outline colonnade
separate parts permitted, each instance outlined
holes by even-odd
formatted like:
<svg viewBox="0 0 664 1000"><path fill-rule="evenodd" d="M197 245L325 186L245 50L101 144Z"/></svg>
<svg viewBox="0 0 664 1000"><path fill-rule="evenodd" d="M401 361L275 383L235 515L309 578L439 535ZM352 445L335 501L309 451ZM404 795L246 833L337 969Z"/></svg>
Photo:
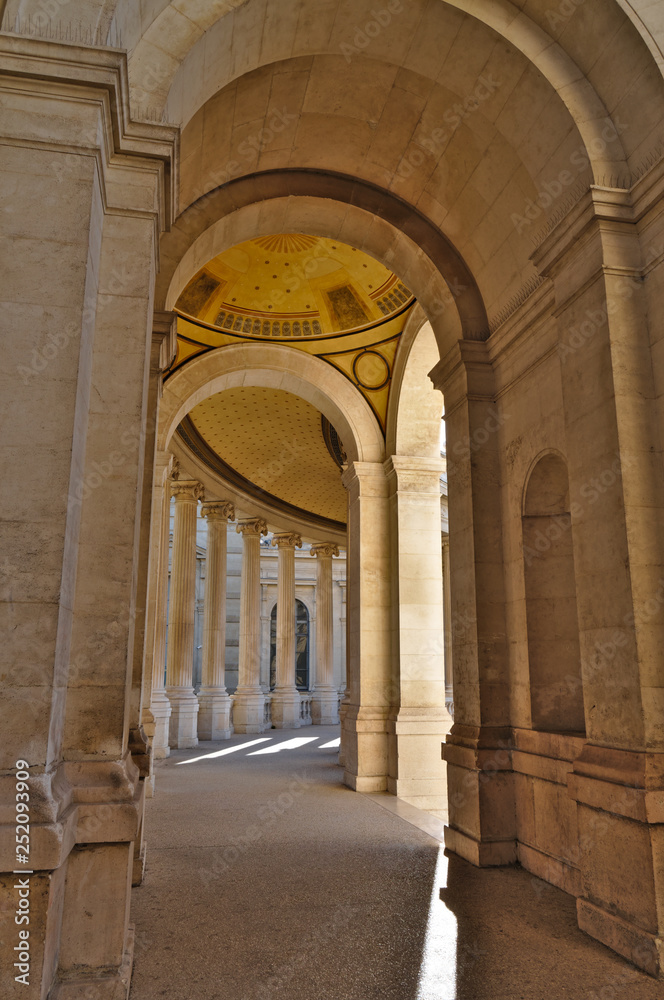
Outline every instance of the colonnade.
<svg viewBox="0 0 664 1000"><path fill-rule="evenodd" d="M261 517L241 518L236 525L243 541L240 612L238 686L231 696L225 685L227 561L227 526L236 516L234 504L224 500L205 500L203 485L196 480L181 478L178 464L164 455L157 464L153 510L155 520L151 590L154 603L152 642L146 643L146 655L152 655L152 691L146 721L156 758L168 756L171 748L192 748L201 740L221 740L236 733L259 733L270 727L299 728L301 696L295 678L296 644L295 549L302 546L302 537L294 532L276 533L271 542L278 550L276 687L269 697L261 686L260 667L261 620L261 537L268 533L267 524ZM311 697L312 722L332 725L339 721L338 694L333 682L333 608L332 557L340 552L332 541L312 545L310 554L317 559L317 638L318 654L315 687ZM193 686L196 563L196 529L198 504L207 523L207 540L201 685L197 694ZM174 505L170 594L168 590L170 502L172 496Z"/></svg>

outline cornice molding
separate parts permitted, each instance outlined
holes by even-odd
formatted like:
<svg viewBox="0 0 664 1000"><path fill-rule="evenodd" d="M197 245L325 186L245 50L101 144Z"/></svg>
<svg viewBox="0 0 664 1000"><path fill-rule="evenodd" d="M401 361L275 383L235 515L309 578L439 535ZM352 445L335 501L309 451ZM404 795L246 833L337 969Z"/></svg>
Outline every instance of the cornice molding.
<svg viewBox="0 0 664 1000"><path fill-rule="evenodd" d="M129 85L126 53L104 47L85 46L0 31L0 90L48 98L52 103L57 97L66 102L86 102L97 106L101 117L101 128L82 134L71 127L71 135L65 134L69 119L53 115L48 119L50 128L37 137L21 137L21 143L76 153L88 151L98 153L102 180L112 166L131 167L140 171L157 172L158 184L156 203L153 209L133 208L134 214L154 216L158 231L169 229L175 215L177 200L177 161L179 130L176 126L132 120L130 112ZM126 211L126 206L116 206L105 190L105 208Z"/></svg>

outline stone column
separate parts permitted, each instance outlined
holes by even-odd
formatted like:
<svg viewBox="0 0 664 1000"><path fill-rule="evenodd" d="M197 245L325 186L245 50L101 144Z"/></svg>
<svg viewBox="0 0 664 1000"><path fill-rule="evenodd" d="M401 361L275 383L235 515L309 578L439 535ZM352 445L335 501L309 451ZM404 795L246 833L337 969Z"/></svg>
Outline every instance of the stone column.
<svg viewBox="0 0 664 1000"><path fill-rule="evenodd" d="M237 531L243 535L243 556L241 578L238 684L234 697L233 720L235 733L258 733L264 730L264 711L265 697L260 685L260 536L267 534L267 523L261 518L252 518L238 522Z"/></svg>
<svg viewBox="0 0 664 1000"><path fill-rule="evenodd" d="M452 639L452 619L449 542L449 536L443 538L442 543L443 600L444 640L445 705L452 718L454 711Z"/></svg>
<svg viewBox="0 0 664 1000"><path fill-rule="evenodd" d="M445 768L441 758L441 743L450 728L450 718L445 706L444 652L443 647L442 566L440 554L440 477L442 466L441 459L393 455L385 464L390 492L392 563L392 707L389 726L390 764L388 790L420 808L438 812L445 809Z"/></svg>
<svg viewBox="0 0 664 1000"><path fill-rule="evenodd" d="M169 737L171 706L165 688L165 669L168 587L168 577L171 485L179 476L179 463L172 458L170 469L172 478L164 484L155 478L154 499L155 521L158 521L158 533L155 543L158 550L155 554L155 567L154 630L152 648L145 651L151 653L149 666L152 686L151 692L150 709L153 720L153 734L152 738L153 756L158 759L166 757L170 754Z"/></svg>
<svg viewBox="0 0 664 1000"><path fill-rule="evenodd" d="M140 557L143 475L153 413L149 395L152 309L160 230L167 226L172 211L172 176L178 133L169 127L130 121L125 85L126 56L120 51L1 32L0 55L3 63L2 104L14 110L3 117L2 188L11 191L12 211L2 213L3 238L13 249L4 258L3 305L12 318L4 334L3 402L14 413L34 416L9 422L0 442L3 469L12 468L13 489L5 491L0 599L3 609L2 694L4 705L0 759L3 776L1 835L5 859L0 877L0 912L13 917L0 936L2 998L86 995L91 983L96 997L126 996L134 937L128 926L133 847L138 838L145 786L129 751L140 708L134 668L135 632L141 629ZM19 927L12 923L18 897L14 867L35 871L30 877L29 985L15 981ZM17 864L15 853L16 811L15 761L29 765L29 812L32 828L28 865Z"/></svg>
<svg viewBox="0 0 664 1000"><path fill-rule="evenodd" d="M199 482L192 480L180 480L172 483L171 490L175 503L168 626L167 671L167 692L171 705L169 740L171 748L189 748L198 745L197 729L198 701L192 686L193 669L195 608L196 559L196 525L198 500L203 498L203 487Z"/></svg>
<svg viewBox="0 0 664 1000"><path fill-rule="evenodd" d="M131 724L130 745L134 759L145 775L146 794L151 795L154 787L153 745L157 722L151 711L154 638L155 632L156 595L161 555L160 546L163 498L165 481L175 460L171 455L157 450L157 420L156 416L146 422L146 447L144 460L137 590L137 607L143 611L138 614L134 636L134 651L132 697L132 714L138 715L139 725ZM148 413L157 414L162 391L163 372L175 359L177 351L177 318L173 312L154 312L152 329L149 377L146 400Z"/></svg>
<svg viewBox="0 0 664 1000"><path fill-rule="evenodd" d="M342 726L341 744L345 783L356 791L371 792L387 790L388 774L388 730L391 699L391 646L390 595L391 563L389 536L389 507L387 482L383 463L353 462L344 472L342 481L349 494L347 569L348 599L348 701L342 704Z"/></svg>
<svg viewBox="0 0 664 1000"><path fill-rule="evenodd" d="M231 502L205 502L200 511L208 522L204 608L202 678L199 695L198 737L203 740L229 739L233 732L230 716L232 704L225 685L226 597L227 569L227 522L235 518L235 508Z"/></svg>
<svg viewBox="0 0 664 1000"><path fill-rule="evenodd" d="M507 417L496 397L495 372L486 342L460 341L430 373L434 386L442 391L445 399L449 506L454 513L454 531L450 540L450 567L455 579L451 610L456 626L452 635L455 677L455 721L443 748L448 780L449 826L445 830L445 846L476 865L500 865L516 861L516 829L511 749L509 672L506 627L501 480L500 432Z"/></svg>
<svg viewBox="0 0 664 1000"><path fill-rule="evenodd" d="M317 645L316 683L312 701L312 718L314 724L327 725L334 725L339 722L338 703L338 690L333 681L334 666L333 661L333 602L332 557L339 554L337 544L326 542L311 546L310 555L317 558L317 582L316 599Z"/></svg>
<svg viewBox="0 0 664 1000"><path fill-rule="evenodd" d="M295 593L295 568L294 555L296 547L301 547L302 542L300 534L285 532L274 536L272 544L278 547L277 622L276 649L276 683L272 698L272 722L275 728L298 728L300 724L300 696L295 684L296 626Z"/></svg>

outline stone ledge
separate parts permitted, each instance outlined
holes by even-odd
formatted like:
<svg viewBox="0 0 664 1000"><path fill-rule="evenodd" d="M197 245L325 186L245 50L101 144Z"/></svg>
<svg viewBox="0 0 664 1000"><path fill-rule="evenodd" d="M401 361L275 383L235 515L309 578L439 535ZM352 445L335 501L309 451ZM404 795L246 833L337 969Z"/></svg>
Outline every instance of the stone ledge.
<svg viewBox="0 0 664 1000"><path fill-rule="evenodd" d="M139 772L129 753L121 761L103 762L63 762L52 775L38 775L30 779L31 833L30 865L34 870L49 871L59 867L75 844L129 842L136 838L139 827L145 783L139 780ZM15 867L15 818L13 808L13 794L3 796L2 824L0 828L0 871L13 871ZM6 792L8 783L14 781L13 775L3 778Z"/></svg>
<svg viewBox="0 0 664 1000"><path fill-rule="evenodd" d="M466 834L450 826L446 826L444 832L446 849L455 853L466 860L479 867L499 866L517 863L517 843L514 839L479 842Z"/></svg>
<svg viewBox="0 0 664 1000"><path fill-rule="evenodd" d="M522 867L544 881L555 886L578 898L582 891L582 881L579 869L565 861L551 856L532 846L519 841L517 845L517 858Z"/></svg>
<svg viewBox="0 0 664 1000"><path fill-rule="evenodd" d="M577 899L577 918L579 928L654 977L660 976L664 967L664 940L641 929L602 909L585 899Z"/></svg>
<svg viewBox="0 0 664 1000"><path fill-rule="evenodd" d="M572 767L571 762L565 759L561 760L547 756L534 753L525 753L518 751L512 751L512 766L515 772L562 785L567 785L567 779Z"/></svg>

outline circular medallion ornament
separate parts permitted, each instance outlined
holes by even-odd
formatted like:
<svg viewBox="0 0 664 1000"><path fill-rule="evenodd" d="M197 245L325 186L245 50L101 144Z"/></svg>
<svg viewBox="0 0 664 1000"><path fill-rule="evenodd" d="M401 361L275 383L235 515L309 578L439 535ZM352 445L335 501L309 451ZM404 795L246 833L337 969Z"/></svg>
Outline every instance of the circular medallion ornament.
<svg viewBox="0 0 664 1000"><path fill-rule="evenodd" d="M374 350L365 350L356 357L353 363L353 373L359 385L368 390L380 390L388 383L390 376L390 369L387 361L380 353Z"/></svg>

